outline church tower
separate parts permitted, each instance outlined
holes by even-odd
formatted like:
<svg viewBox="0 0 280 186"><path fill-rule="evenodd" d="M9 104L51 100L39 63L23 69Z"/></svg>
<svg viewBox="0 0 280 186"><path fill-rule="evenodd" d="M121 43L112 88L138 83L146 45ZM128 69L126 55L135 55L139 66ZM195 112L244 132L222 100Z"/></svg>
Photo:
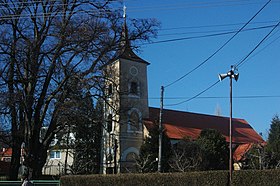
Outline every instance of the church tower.
<svg viewBox="0 0 280 186"><path fill-rule="evenodd" d="M104 105L104 123L103 140L102 171L104 174L125 172L133 172L135 169L135 158L139 153L140 148L143 142L143 124L142 120L149 117L148 100L147 67L149 63L142 59L133 52L128 35L128 30L126 22L125 6L124 8L124 21L120 44L120 48L115 57L110 63L106 65L105 70L107 77L105 81L107 98L106 102Z"/></svg>

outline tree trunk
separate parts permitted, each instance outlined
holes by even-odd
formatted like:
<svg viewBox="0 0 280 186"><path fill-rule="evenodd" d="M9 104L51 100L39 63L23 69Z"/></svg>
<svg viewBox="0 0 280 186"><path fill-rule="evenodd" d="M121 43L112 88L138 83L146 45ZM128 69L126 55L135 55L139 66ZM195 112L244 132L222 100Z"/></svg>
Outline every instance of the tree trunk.
<svg viewBox="0 0 280 186"><path fill-rule="evenodd" d="M37 151L33 151L33 153L31 157L29 157L31 162L29 169L30 168L32 172L32 179L39 179L42 175L42 171L44 166L46 162L47 156L47 150L42 144Z"/></svg>
<svg viewBox="0 0 280 186"><path fill-rule="evenodd" d="M12 157L10 166L9 175L9 180L17 180L18 178L18 172L20 165L20 152L21 148L19 144L20 144L20 139L16 138L18 139L12 140L14 141L12 145Z"/></svg>

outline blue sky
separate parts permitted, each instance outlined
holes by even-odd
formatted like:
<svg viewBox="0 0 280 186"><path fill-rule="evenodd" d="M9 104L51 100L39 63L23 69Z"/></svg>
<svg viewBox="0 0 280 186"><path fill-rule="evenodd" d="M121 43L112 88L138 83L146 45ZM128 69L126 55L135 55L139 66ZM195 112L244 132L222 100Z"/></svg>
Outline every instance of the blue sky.
<svg viewBox="0 0 280 186"><path fill-rule="evenodd" d="M164 98L164 108L207 114L215 114L218 107L221 111L222 116L229 116L229 79L223 80L197 98L181 104L177 104L192 97L204 90L217 81L219 73L226 73L230 70L230 66L239 63L271 30L273 25L277 24L280 19L280 0L272 0L252 21L245 29L258 28L253 30L241 32L212 58L199 68L183 79L165 89ZM125 0L128 18L155 18L162 23L155 42L165 40L198 36L235 31L241 28L267 1L263 0L200 0L196 1L176 0ZM276 114L280 114L280 90L279 86L280 78L279 74L280 64L280 32L278 26L274 31L238 69L240 74L238 82L233 82L233 117L246 119L256 131L263 133L266 139L272 117ZM197 66L210 56L230 38L235 34L233 33L211 37L206 37L169 42L149 44L143 45L138 55L152 64L148 68L148 76L149 106L160 107L160 87L170 84ZM173 104L178 105L168 106Z"/></svg>

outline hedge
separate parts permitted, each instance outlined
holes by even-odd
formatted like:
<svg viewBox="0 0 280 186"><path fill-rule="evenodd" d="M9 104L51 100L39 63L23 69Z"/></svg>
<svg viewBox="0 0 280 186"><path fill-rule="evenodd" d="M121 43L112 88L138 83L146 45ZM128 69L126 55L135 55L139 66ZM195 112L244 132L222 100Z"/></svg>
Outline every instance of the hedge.
<svg viewBox="0 0 280 186"><path fill-rule="evenodd" d="M175 173L166 173L158 174L160 173L150 174L129 174L107 175L85 175L65 176L61 177L61 186L78 186L82 185L85 186L107 186L111 185L118 186L137 185L142 186L159 185L163 185L167 186L169 185L184 186L189 185L194 186L209 185L222 186L227 185L228 181L228 171L205 171L203 172L197 172Z"/></svg>
<svg viewBox="0 0 280 186"><path fill-rule="evenodd" d="M232 182L232 185L235 186L259 186L279 186L280 184L280 170L270 169L272 170L250 170L234 171Z"/></svg>
<svg viewBox="0 0 280 186"><path fill-rule="evenodd" d="M116 186L139 185L139 186L160 185L168 186L171 185L180 186L184 186L188 185L195 186L205 185L212 186L224 186L228 185L228 171L204 171L200 172L173 173L166 173L158 174L160 173L148 174L128 174L106 175L85 175L65 176L61 177L61 186L81 186L79 185L88 186L108 186L112 185ZM232 186L276 186L280 185L280 170L242 170L240 171L234 171L232 179Z"/></svg>

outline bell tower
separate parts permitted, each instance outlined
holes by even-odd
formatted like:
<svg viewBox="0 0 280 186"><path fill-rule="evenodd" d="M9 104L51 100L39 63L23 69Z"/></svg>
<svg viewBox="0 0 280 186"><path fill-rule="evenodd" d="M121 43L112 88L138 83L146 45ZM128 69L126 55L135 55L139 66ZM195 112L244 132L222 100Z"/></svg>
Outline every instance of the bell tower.
<svg viewBox="0 0 280 186"><path fill-rule="evenodd" d="M103 173L110 173L131 172L135 171L135 158L139 153L140 148L143 142L143 124L142 120L149 117L148 102L148 98L147 67L149 63L136 55L133 51L130 43L126 21L125 6L124 8L124 21L120 44L119 45L119 49L111 62L106 65L105 70L107 77L105 81L107 99L104 105L104 119L103 144L103 150L102 163Z"/></svg>

